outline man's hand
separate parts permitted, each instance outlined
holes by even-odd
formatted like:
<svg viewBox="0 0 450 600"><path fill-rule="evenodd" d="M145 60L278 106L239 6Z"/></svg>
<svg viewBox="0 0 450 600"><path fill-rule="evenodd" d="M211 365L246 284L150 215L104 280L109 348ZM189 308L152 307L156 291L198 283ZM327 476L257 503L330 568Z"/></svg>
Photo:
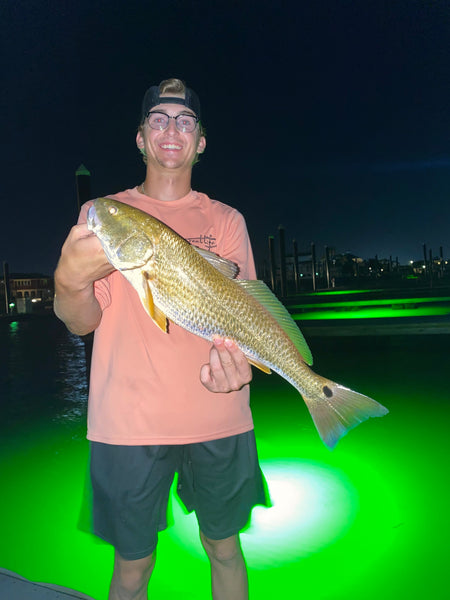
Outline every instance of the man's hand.
<svg viewBox="0 0 450 600"><path fill-rule="evenodd" d="M220 392L225 393L239 390L251 381L252 377L252 372L251 367L243 353L233 341L227 338L223 339L219 337L214 339L214 344L210 352L210 362L202 366L200 374L200 379L203 385L211 392Z"/></svg>
<svg viewBox="0 0 450 600"><path fill-rule="evenodd" d="M63 246L60 259L55 274L55 288L54 309L55 313L66 325L70 331L79 335L84 335L94 330L100 323L102 312L94 293L94 281L102 278L114 271L114 267L108 262L98 238L88 230L85 224L73 226Z"/></svg>
<svg viewBox="0 0 450 600"><path fill-rule="evenodd" d="M60 260L55 274L60 283L78 291L89 286L95 281L104 277L114 271L114 267L108 262L98 238L90 231L85 224L74 225L71 230L62 248Z"/></svg>

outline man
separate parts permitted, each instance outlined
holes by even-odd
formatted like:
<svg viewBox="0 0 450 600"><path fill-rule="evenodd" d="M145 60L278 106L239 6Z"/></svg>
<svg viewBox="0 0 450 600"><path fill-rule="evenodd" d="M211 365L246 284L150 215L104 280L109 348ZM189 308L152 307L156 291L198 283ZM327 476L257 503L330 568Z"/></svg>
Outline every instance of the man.
<svg viewBox="0 0 450 600"><path fill-rule="evenodd" d="M78 225L73 227L62 249L55 275L55 312L73 333L83 335L95 330L88 413L88 438L91 444L94 532L115 546L115 560L109 600L146 599L148 583L154 566L158 531L165 529L167 501L174 474L178 472L178 492L187 509L196 511L202 543L211 562L212 593L214 600L243 600L248 598L247 574L238 533L246 523L254 504L266 504L262 477L257 458L249 400L250 367L244 355L231 340L215 339L213 346L170 322L168 334L159 330L144 312L137 294L123 276L108 263L98 240L85 226L89 202L82 207ZM239 264L241 278L251 279L256 276L245 223L239 212L191 189L192 166L207 145L200 121L200 105L197 95L176 78L151 87L144 96L141 121L136 141L146 164L146 177L141 185L112 196L156 216L194 244L205 247Z"/></svg>

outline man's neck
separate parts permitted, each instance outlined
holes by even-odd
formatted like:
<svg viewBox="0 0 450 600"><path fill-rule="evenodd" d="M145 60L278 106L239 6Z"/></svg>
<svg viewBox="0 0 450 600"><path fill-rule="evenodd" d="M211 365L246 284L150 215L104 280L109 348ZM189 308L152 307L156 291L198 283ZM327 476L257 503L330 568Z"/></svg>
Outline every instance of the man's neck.
<svg viewBox="0 0 450 600"><path fill-rule="evenodd" d="M170 201L177 200L187 195L191 189L191 173L179 173L175 174L168 172L155 172L148 169L145 181L141 190L143 193L152 198L163 201Z"/></svg>

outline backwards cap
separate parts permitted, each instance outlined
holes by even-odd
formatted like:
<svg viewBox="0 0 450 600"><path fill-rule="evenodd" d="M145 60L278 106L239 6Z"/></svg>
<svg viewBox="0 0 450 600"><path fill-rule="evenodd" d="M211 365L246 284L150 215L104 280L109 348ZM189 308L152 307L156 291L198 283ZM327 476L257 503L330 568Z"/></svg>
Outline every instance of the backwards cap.
<svg viewBox="0 0 450 600"><path fill-rule="evenodd" d="M200 104L198 96L192 89L185 87L185 97L183 98L172 96L165 96L161 97L160 92L160 86L152 86L145 93L142 104L142 108L141 123L143 123L151 109L155 106L168 103L173 104L181 104L192 110L200 120Z"/></svg>

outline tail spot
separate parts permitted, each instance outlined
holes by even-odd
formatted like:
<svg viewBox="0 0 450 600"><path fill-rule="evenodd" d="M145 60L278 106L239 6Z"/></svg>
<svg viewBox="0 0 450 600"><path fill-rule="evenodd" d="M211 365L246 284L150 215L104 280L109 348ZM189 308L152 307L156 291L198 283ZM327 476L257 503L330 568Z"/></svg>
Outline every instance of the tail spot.
<svg viewBox="0 0 450 600"><path fill-rule="evenodd" d="M329 387L325 385L323 388L323 392L326 397L329 398L333 396L333 392L332 391Z"/></svg>

